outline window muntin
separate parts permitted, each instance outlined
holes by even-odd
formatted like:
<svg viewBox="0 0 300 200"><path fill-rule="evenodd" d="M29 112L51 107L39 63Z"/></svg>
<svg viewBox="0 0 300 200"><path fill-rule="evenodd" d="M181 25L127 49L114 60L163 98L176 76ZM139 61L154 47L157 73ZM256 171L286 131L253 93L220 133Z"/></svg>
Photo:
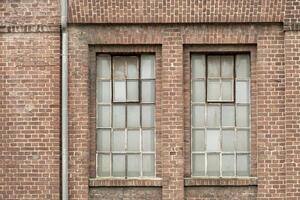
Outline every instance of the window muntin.
<svg viewBox="0 0 300 200"><path fill-rule="evenodd" d="M250 176L250 93L250 58L249 54L212 55L210 54L191 54L191 78L191 140L192 176L204 176L225 177Z"/></svg>
<svg viewBox="0 0 300 200"><path fill-rule="evenodd" d="M99 54L97 57L97 90L96 94L97 104L96 118L97 142L97 150L96 154L97 166L97 177L119 177L123 178L136 177L151 177L155 176L155 56L148 54L133 56L116 56L105 54Z"/></svg>

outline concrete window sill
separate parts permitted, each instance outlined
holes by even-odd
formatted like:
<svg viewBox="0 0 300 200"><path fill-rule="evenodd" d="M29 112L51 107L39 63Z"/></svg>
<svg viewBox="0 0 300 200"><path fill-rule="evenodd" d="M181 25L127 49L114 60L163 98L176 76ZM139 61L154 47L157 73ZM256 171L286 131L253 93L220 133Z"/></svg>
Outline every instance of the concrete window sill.
<svg viewBox="0 0 300 200"><path fill-rule="evenodd" d="M185 186L257 186L257 179L256 177L234 178L204 178L206 177L200 178L197 177L193 178L185 178Z"/></svg>
<svg viewBox="0 0 300 200"><path fill-rule="evenodd" d="M92 179L89 179L89 186L92 187L125 187L123 186L132 187L161 187L162 185L162 179L160 178L142 179L126 179L108 178L96 178Z"/></svg>

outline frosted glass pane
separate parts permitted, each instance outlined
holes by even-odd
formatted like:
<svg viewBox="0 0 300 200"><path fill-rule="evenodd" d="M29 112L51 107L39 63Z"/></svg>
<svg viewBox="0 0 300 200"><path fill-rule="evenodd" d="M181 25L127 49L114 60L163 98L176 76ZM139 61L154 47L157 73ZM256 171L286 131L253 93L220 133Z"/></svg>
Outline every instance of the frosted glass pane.
<svg viewBox="0 0 300 200"><path fill-rule="evenodd" d="M229 81L225 80L227 81L222 81L222 100L227 101L233 101L233 82L231 81Z"/></svg>
<svg viewBox="0 0 300 200"><path fill-rule="evenodd" d="M142 105L142 127L154 127L154 105L150 104L151 105Z"/></svg>
<svg viewBox="0 0 300 200"><path fill-rule="evenodd" d="M249 103L249 82L247 81L236 81L236 99L238 103Z"/></svg>
<svg viewBox="0 0 300 200"><path fill-rule="evenodd" d="M222 133L222 151L227 152L233 152L235 149L235 139L234 130L223 130Z"/></svg>
<svg viewBox="0 0 300 200"><path fill-rule="evenodd" d="M111 57L108 55L99 55L97 58L97 77L100 78L105 78L110 79L111 77Z"/></svg>
<svg viewBox="0 0 300 200"><path fill-rule="evenodd" d="M110 151L110 129L98 129L97 132L97 150L100 151Z"/></svg>
<svg viewBox="0 0 300 200"><path fill-rule="evenodd" d="M123 105L114 105L113 108L113 127L116 128L125 128L125 106Z"/></svg>
<svg viewBox="0 0 300 200"><path fill-rule="evenodd" d="M110 127L111 125L110 120L111 122L110 117L111 119L110 114L111 110L110 106L104 105L103 106L99 106L98 109L98 126L101 127Z"/></svg>
<svg viewBox="0 0 300 200"><path fill-rule="evenodd" d="M238 154L237 157L237 175L240 176L249 176L250 174L250 166L249 155L247 154Z"/></svg>
<svg viewBox="0 0 300 200"><path fill-rule="evenodd" d="M129 154L127 160L128 158L127 165L127 176L130 177L136 177L140 176L140 155L138 154Z"/></svg>
<svg viewBox="0 0 300 200"><path fill-rule="evenodd" d="M112 157L113 157L112 162L113 162L112 167L112 175L115 177L124 177L125 175L125 155L115 154L113 154Z"/></svg>
<svg viewBox="0 0 300 200"><path fill-rule="evenodd" d="M126 100L126 82L124 81L114 81L114 101L119 102L125 102Z"/></svg>
<svg viewBox="0 0 300 200"><path fill-rule="evenodd" d="M127 127L130 128L139 128L140 126L140 106L138 105L128 105L127 108Z"/></svg>
<svg viewBox="0 0 300 200"><path fill-rule="evenodd" d="M207 175L210 176L219 176L220 174L220 158L219 154L208 154L207 157Z"/></svg>
<svg viewBox="0 0 300 200"><path fill-rule="evenodd" d="M206 139L206 150L209 151L220 151L220 130L207 130Z"/></svg>
<svg viewBox="0 0 300 200"><path fill-rule="evenodd" d="M153 102L154 104L155 98L155 81L142 81L142 102Z"/></svg>
<svg viewBox="0 0 300 200"><path fill-rule="evenodd" d="M97 84L97 96L98 102L109 103L111 102L111 92L110 81L98 81Z"/></svg>
<svg viewBox="0 0 300 200"><path fill-rule="evenodd" d="M205 55L192 55L191 59L192 71L192 77L195 78L205 78Z"/></svg>
<svg viewBox="0 0 300 200"><path fill-rule="evenodd" d="M218 101L220 100L221 90L221 85L219 80L208 80L207 85L207 100L210 101Z"/></svg>
<svg viewBox="0 0 300 200"><path fill-rule="evenodd" d="M195 128L192 132L192 151L204 151L205 149L205 131L203 130L195 130Z"/></svg>
<svg viewBox="0 0 300 200"><path fill-rule="evenodd" d="M236 121L237 127L249 127L249 106L239 105L238 105L236 109L237 109L236 112Z"/></svg>
<svg viewBox="0 0 300 200"><path fill-rule="evenodd" d="M195 127L205 127L205 106L199 105L193 105L192 108L192 126Z"/></svg>
<svg viewBox="0 0 300 200"><path fill-rule="evenodd" d="M195 176L204 176L205 174L205 158L204 154L193 154L192 159L192 175Z"/></svg>
<svg viewBox="0 0 300 200"><path fill-rule="evenodd" d="M105 177L111 176L110 175L110 156L108 155L102 154L98 154L98 162L97 166L98 166L97 172L98 176Z"/></svg>
<svg viewBox="0 0 300 200"><path fill-rule="evenodd" d="M155 56L153 55L142 55L141 58L141 77L142 79L149 78L154 78L155 76Z"/></svg>
<svg viewBox="0 0 300 200"><path fill-rule="evenodd" d="M143 130L143 136L142 134L143 140L142 138L143 144L143 151L154 151L154 131L152 130Z"/></svg>
<svg viewBox="0 0 300 200"><path fill-rule="evenodd" d="M115 56L117 57L113 57L113 78L116 79L125 79L125 61L124 57L123 57Z"/></svg>
<svg viewBox="0 0 300 200"><path fill-rule="evenodd" d="M148 153L147 155L143 155L143 176L154 176L155 174L154 162L155 158L154 160L154 155L150 154L150 156Z"/></svg>
<svg viewBox="0 0 300 200"><path fill-rule="evenodd" d="M222 126L225 127L231 127L235 126L235 107L232 105L222 105Z"/></svg>
<svg viewBox="0 0 300 200"><path fill-rule="evenodd" d="M138 81L128 80L127 83L127 100L130 101L138 101L139 99L139 90Z"/></svg>
<svg viewBox="0 0 300 200"><path fill-rule="evenodd" d="M234 61L234 57L232 56L222 56L221 59L221 73L223 78L229 78L233 77L233 73Z"/></svg>
<svg viewBox="0 0 300 200"><path fill-rule="evenodd" d="M129 56L131 57L127 57L127 78L132 79L137 79L138 77L138 58L135 56Z"/></svg>
<svg viewBox="0 0 300 200"><path fill-rule="evenodd" d="M208 77L220 77L220 56L209 56L207 57L208 61L207 59L208 65Z"/></svg>
<svg viewBox="0 0 300 200"><path fill-rule="evenodd" d="M249 151L249 131L247 130L241 130L237 131L237 151Z"/></svg>
<svg viewBox="0 0 300 200"><path fill-rule="evenodd" d="M195 102L205 102L205 81L193 81L192 84L192 101Z"/></svg>
<svg viewBox="0 0 300 200"><path fill-rule="evenodd" d="M250 56L247 54L240 54L236 56L236 74L237 78L249 78L250 76Z"/></svg>
<svg viewBox="0 0 300 200"><path fill-rule="evenodd" d="M235 161L234 160L234 156L233 154L227 155L228 154L224 155L223 153L222 158L222 176L232 176L236 175L234 173L234 168L235 170L234 165Z"/></svg>
<svg viewBox="0 0 300 200"><path fill-rule="evenodd" d="M220 113L221 111L220 106L208 105L207 108L207 127L220 127Z"/></svg>
<svg viewBox="0 0 300 200"><path fill-rule="evenodd" d="M127 150L130 151L139 151L140 149L140 131L138 130L128 130L127 135Z"/></svg>
<svg viewBox="0 0 300 200"><path fill-rule="evenodd" d="M117 130L119 131L114 131L112 134L112 151L124 151L125 149L125 133L126 132L122 131Z"/></svg>

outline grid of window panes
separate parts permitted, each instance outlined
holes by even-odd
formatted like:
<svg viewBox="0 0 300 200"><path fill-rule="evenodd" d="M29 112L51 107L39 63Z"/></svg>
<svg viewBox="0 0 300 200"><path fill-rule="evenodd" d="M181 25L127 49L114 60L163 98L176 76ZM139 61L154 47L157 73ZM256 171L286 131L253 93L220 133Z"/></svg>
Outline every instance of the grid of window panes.
<svg viewBox="0 0 300 200"><path fill-rule="evenodd" d="M192 146L191 150L192 154L192 176L216 176L214 177L246 176L250 175L250 54L220 55L192 54L191 59L192 76L191 85L191 109L192 113L191 128Z"/></svg>
<svg viewBox="0 0 300 200"><path fill-rule="evenodd" d="M96 127L97 133L97 177L148 177L155 176L155 55L123 56L113 56L105 54L99 54L97 57L97 119Z"/></svg>

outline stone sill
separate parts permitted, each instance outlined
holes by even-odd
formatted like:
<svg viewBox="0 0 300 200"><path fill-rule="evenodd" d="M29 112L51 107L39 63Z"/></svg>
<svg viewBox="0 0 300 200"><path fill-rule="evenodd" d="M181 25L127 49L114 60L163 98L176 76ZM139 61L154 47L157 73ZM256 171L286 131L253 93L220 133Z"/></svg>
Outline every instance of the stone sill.
<svg viewBox="0 0 300 200"><path fill-rule="evenodd" d="M89 179L89 186L92 187L161 187L162 185L162 180L161 178L145 179L126 179L108 178L104 179L100 178L95 178L93 179Z"/></svg>
<svg viewBox="0 0 300 200"><path fill-rule="evenodd" d="M236 178L200 178L196 177L194 178L185 178L184 182L185 186L257 186L257 179L256 177Z"/></svg>

